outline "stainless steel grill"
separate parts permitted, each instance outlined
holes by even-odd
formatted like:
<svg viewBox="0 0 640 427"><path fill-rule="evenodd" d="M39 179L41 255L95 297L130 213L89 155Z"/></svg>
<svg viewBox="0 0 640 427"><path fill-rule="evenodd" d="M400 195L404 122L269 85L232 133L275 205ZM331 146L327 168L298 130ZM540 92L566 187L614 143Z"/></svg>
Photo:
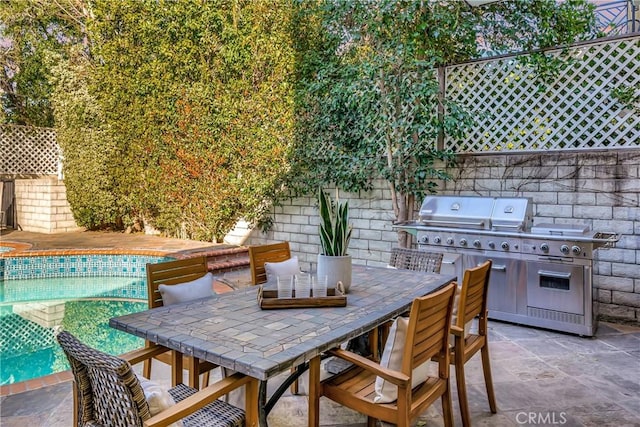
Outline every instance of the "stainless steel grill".
<svg viewBox="0 0 640 427"><path fill-rule="evenodd" d="M501 198L454 196L428 196L424 200L419 213L419 220L395 226L416 235L420 249L444 253L443 272L457 275L461 279L464 269L480 264L489 258L493 260L488 302L490 318L589 336L594 335L597 325L597 304L593 301L592 280L593 254L597 248L614 246L621 236L607 232L591 232L588 226L581 224L554 224L544 223L533 225L532 202L530 198Z"/></svg>

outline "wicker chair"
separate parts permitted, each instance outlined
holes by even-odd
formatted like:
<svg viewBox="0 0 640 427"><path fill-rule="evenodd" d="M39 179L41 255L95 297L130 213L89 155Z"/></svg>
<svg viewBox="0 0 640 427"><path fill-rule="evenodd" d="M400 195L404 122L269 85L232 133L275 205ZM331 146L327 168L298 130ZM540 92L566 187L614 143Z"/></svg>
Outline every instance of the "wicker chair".
<svg viewBox="0 0 640 427"><path fill-rule="evenodd" d="M168 390L177 403L169 408L152 417L142 387L129 362L138 363L153 355L159 348L148 348L128 353L121 358L109 355L86 346L69 333L64 331L57 335L57 339L69 361L74 378L73 383L74 409L74 426L81 427L111 426L116 427L147 426L165 426L182 419L184 426L223 426L227 427L249 425L255 425L257 421L257 380L238 373L223 379L200 391L182 384ZM247 412L228 404L218 399L232 390L246 385Z"/></svg>
<svg viewBox="0 0 640 427"><path fill-rule="evenodd" d="M417 271L440 273L441 266L443 257L443 253L437 253L410 249L402 248L393 248L391 254L389 264L392 267Z"/></svg>

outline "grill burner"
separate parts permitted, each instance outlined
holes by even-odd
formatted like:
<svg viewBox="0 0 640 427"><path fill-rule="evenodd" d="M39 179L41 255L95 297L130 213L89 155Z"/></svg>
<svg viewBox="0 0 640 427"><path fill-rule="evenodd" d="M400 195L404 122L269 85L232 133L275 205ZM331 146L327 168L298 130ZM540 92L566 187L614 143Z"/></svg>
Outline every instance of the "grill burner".
<svg viewBox="0 0 640 427"><path fill-rule="evenodd" d="M493 260L488 303L491 318L590 336L594 335L597 324L592 295L592 275L593 251L599 247L613 247L620 236L614 233L602 232L593 233L586 224L555 224L543 223L533 226L532 201L528 198L501 198L454 196L427 196L421 205L418 221L393 226L415 235L420 249L444 253L443 273L455 274L461 279L464 271L489 259Z"/></svg>

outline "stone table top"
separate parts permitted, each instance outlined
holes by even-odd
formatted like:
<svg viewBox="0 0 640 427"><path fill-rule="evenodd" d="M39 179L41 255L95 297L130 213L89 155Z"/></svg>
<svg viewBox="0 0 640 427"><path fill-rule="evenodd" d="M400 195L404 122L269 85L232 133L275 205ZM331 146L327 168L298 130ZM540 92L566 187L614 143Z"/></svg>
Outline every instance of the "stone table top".
<svg viewBox="0 0 640 427"><path fill-rule="evenodd" d="M260 380L266 380L307 361L325 351L360 335L408 310L414 298L430 293L453 280L453 276L376 267L354 266L351 286L346 307L331 307L261 310L257 300L257 286L194 301L152 309L110 319L110 326L172 349L243 373Z"/></svg>

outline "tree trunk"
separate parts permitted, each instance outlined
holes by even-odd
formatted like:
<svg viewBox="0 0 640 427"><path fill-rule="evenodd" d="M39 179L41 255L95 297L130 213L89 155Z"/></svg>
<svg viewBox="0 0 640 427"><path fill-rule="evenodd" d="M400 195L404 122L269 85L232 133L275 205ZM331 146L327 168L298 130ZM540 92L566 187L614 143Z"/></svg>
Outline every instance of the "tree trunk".
<svg viewBox="0 0 640 427"><path fill-rule="evenodd" d="M396 219L396 223L401 223L413 220L413 210L415 197L412 195L402 194L399 192L395 193L398 209ZM412 242L412 236L404 230L398 230L398 246L401 248L411 248Z"/></svg>

